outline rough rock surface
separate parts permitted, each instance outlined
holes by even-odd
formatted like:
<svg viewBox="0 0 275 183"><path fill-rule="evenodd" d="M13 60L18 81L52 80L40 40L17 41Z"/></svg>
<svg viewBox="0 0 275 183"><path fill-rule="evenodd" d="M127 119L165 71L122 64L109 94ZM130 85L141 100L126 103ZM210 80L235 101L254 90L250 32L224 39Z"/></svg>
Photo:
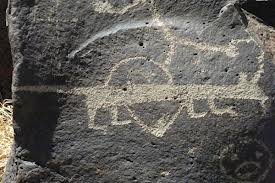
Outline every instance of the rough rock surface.
<svg viewBox="0 0 275 183"><path fill-rule="evenodd" d="M274 106L274 65L271 55L259 37L258 31L253 24L264 26L245 13L238 2L221 0L75 0L52 0L12 0L9 18L10 34L15 70L13 86L15 131L16 135L13 155L8 164L5 183L58 183L130 182L187 183L271 183L275 181L274 168L275 143Z"/></svg>
<svg viewBox="0 0 275 183"><path fill-rule="evenodd" d="M8 37L8 30L6 24L6 14L7 0L0 0L0 100L11 97L11 90L12 62L10 48Z"/></svg>

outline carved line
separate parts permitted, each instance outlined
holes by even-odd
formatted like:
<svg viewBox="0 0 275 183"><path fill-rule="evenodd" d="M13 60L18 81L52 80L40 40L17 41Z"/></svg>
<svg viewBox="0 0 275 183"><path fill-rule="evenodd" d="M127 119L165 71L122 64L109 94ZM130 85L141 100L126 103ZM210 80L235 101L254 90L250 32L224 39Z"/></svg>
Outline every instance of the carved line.
<svg viewBox="0 0 275 183"><path fill-rule="evenodd" d="M113 106L111 109L112 116L112 120L111 124L115 126L120 126L127 125L132 123L132 121L130 120L119 121L118 118L118 108L117 106ZM127 108L129 106L123 106Z"/></svg>
<svg viewBox="0 0 275 183"><path fill-rule="evenodd" d="M107 108L121 106L130 106L134 104L155 101L164 101L167 96L179 98L177 99L183 101L181 109L186 106L189 118L196 118L203 117L207 114L199 115L193 111L194 104L192 100L207 99L210 106L210 109L213 114L220 115L227 113L233 115L238 115L231 109L217 109L214 103L214 99L238 99L257 100L265 104L268 99L261 90L258 85L253 82L240 80L240 82L236 85L223 86L201 85L182 85L178 86L172 85L134 85L126 91L124 91L115 87L107 86L88 87L84 88L64 89L67 87L56 87L44 86L36 87L32 86L16 87L13 88L14 91L23 91L38 92L42 93L49 92L65 93L79 95L85 95L87 98L87 104L88 114L90 117L89 127L98 130L106 131L109 126L103 126L95 125L95 117L97 109L102 108ZM165 128L159 127L149 130L154 135L161 137L174 121L172 120L166 124L163 122L159 122L160 126L165 126ZM146 129L143 124L143 129ZM178 111L179 114L182 111ZM113 118L117 120L117 117ZM135 117L134 119L139 120Z"/></svg>
<svg viewBox="0 0 275 183"><path fill-rule="evenodd" d="M146 96L142 98L134 89L141 90L146 88L152 91L159 89L160 97L164 94L168 96L176 92L171 90L165 91L168 87L175 89L172 84L172 77L170 77L168 85L162 85L162 87L157 85L145 86L147 85L134 86L134 88L130 91L138 95L125 96L130 102L133 96L136 101L134 102L126 103L116 95L112 96L115 93L121 93L116 91L116 89L108 87L108 84L112 77L112 75L118 68L122 64L132 60L140 58L144 59L146 57L137 57L124 60L114 67L111 72L104 87L86 88L78 88L74 90L70 90L69 93L75 94L76 93L86 95L88 99L87 106L89 113L91 123L88 125L92 128L106 131L107 127L106 125L100 126L93 124L97 109L104 107L111 107L112 109L113 124L115 125L117 121L117 106L122 105L127 106L129 111L134 119L139 122L143 129L150 131L154 136L162 136L174 121L172 120L166 124L162 119L158 122L159 127L153 128L149 128L143 125L141 121L131 111L128 106L137 103L147 102L151 100L154 101L158 101L154 97L155 93L151 94L147 93L140 93ZM161 19L155 8L153 8L153 21L141 21L133 23L127 23L122 25L118 25L108 30L100 32L82 44L81 44L79 48L70 53L68 56L70 58L74 57L78 52L82 50L95 40L115 33L121 30L127 29L153 26L160 27L163 31L167 40L171 43L169 47L170 49L167 55L167 58L164 64L159 64L159 67L171 76L169 70L165 67L170 64L176 48L176 42L186 46L190 46L203 51L221 52L230 57L234 57L238 54L238 50L235 45L244 41L252 41L250 40L232 40L228 46L211 46L205 43L197 43L187 39L175 40L177 39L171 32L167 26ZM207 91L211 93L223 90L220 96L216 96L216 93L211 95L206 95L210 109L214 114L219 115L226 113L233 115L237 115L231 108L223 109L217 109L214 103L214 99L219 98L231 98L237 99L245 93L247 94L242 96L250 99L259 100L262 102L262 106L264 107L268 99L262 92L260 88L256 85L263 71L263 63L262 63L252 81L247 81L247 75L241 73L240 78L240 82L238 85L232 86L239 94L232 97L232 93L226 93L226 89L230 89L230 85L225 89L222 87L217 87L213 91ZM186 101L186 105L182 105L180 109L176 114L175 120L183 108L187 107L189 116L195 118L203 117L208 113L194 113L194 107L193 100L201 97L205 99L205 96L201 96L197 90L207 90L215 88L213 85L209 88L205 85L186 85L181 88L176 88L176 90L185 90L186 96L179 99ZM101 103L94 98L93 101L90 105L91 96L98 96L99 92L102 92L106 96L100 95L99 100L105 101ZM57 87L55 92L68 93L68 91L63 91ZM263 54L258 57L259 63L263 62ZM52 90L46 86L43 92ZM117 98L119 102L115 101L112 101L113 97ZM32 88L27 87L25 91ZM255 86L253 88L249 88L249 86ZM129 121L124 123L129 125ZM222 97L225 93L227 96ZM196 92L195 96L192 92ZM248 93L251 97L247 97ZM91 107L95 104L95 108ZM88 53L81 56L86 56ZM189 100L185 97L190 97ZM145 23L150 22L149 25ZM247 93L244 91L250 91Z"/></svg>
<svg viewBox="0 0 275 183"><path fill-rule="evenodd" d="M106 86L108 86L111 80L114 73L118 70L121 65L129 63L129 62L142 59L143 60L147 60L145 61L150 62L157 66L165 73L168 80L169 85L171 82L172 84L173 77L170 72L164 65L153 61L154 60L149 60L145 57L135 57L131 58L128 58L121 61L114 66L111 70L109 75L106 80L105 85Z"/></svg>
<svg viewBox="0 0 275 183"><path fill-rule="evenodd" d="M259 141L254 141L256 142L264 148L265 152L267 152L269 155L269 159L268 166L264 173L257 179L259 180L253 181L243 181L241 180L242 183L259 183L263 181L266 177L271 169L272 169L273 163L273 158L272 154L270 150L264 143ZM227 173L226 168L224 167L222 163L222 159L220 159L220 168L226 175ZM221 152L221 156L222 158L227 151L228 151L228 147L224 148ZM235 169L235 173L237 172L239 168L240 168L244 165L248 163L252 163L250 162L246 161L242 163L237 169L236 171ZM231 179L237 180L235 178L230 175L229 175Z"/></svg>
<svg viewBox="0 0 275 183"><path fill-rule="evenodd" d="M105 2L103 2L100 0L94 0L92 4L94 8L95 11L101 13L119 14L123 14L127 12L130 9L138 5L147 1L148 0L133 0L132 4L129 5L122 8L117 8L112 5L108 0L105 0Z"/></svg>
<svg viewBox="0 0 275 183"><path fill-rule="evenodd" d="M166 61L163 63L167 66L171 64L173 56L175 55L177 41L177 37L171 32L171 30L165 22L161 19L161 15L158 12L156 8L155 6L154 8L154 0L152 0L150 5L151 12L152 10L153 20L155 21L159 24L161 29L165 36L165 38L169 43L169 50L168 52Z"/></svg>
<svg viewBox="0 0 275 183"><path fill-rule="evenodd" d="M247 165L251 165L252 164L258 168L260 168L258 169L262 168L259 163L258 163L251 161L246 161L248 162L244 162L240 165L239 165L235 171L236 174L244 167ZM238 177L240 178L238 179L242 180L244 180L247 178L243 175ZM253 175L253 172L249 172L251 173L247 173L249 174L245 176L249 176Z"/></svg>
<svg viewBox="0 0 275 183"><path fill-rule="evenodd" d="M257 85L262 73L264 72L264 52L262 51L258 58L260 65L258 70L251 81L247 81L247 75L241 72L240 75L239 84L225 87L206 85L184 85L177 88L173 88L174 86L170 84L166 85L143 85L135 86L130 90L133 94L135 89L136 90L142 91L133 95L125 96L127 100L132 101L134 97L134 102L123 104L123 100L122 98L119 104L114 101L110 102L115 95L111 97L112 93L120 93L114 88L107 86L113 74L120 65L136 59L145 59L145 57L139 57L126 59L115 66L109 76L105 85L93 88L80 88L68 90L63 87L52 87L46 86L41 88L40 91L47 92L67 93L78 94L83 94L87 96L90 101L91 96L98 96L97 93L105 93L105 96L100 95L100 99L104 103L97 103L93 100L92 104L87 103L90 119L89 127L95 129L106 131L108 126L104 125L104 126L95 125L94 122L97 109L104 107L109 107L121 105L127 106L132 104L158 100L157 98L153 99L156 94L142 93L143 89L150 91L157 91L158 97L163 99L164 95L167 96L175 94L179 95L178 90L185 90L185 97L179 99L186 101L185 105L182 105L177 114L179 114L184 107L186 107L188 112L189 117L194 118L206 117L207 113L195 113L193 101L195 99L207 99L210 109L213 114L220 115L227 113L231 115L237 115L231 108L223 109L217 109L214 102L214 99L224 98L245 99L260 100L263 108L266 110L266 103L268 99ZM168 121L166 125L161 119L159 122L159 127L150 128L143 125L141 121L136 117L132 116L137 121L144 130L148 131L154 135L160 137L164 135L164 134L177 117L173 120ZM114 125L117 121L117 111L112 110ZM252 40L248 39L246 40L237 40L231 41L235 44L242 42L248 42ZM29 91L35 88L30 87L21 87L20 90ZM140 93L147 97L139 98ZM201 90L207 93L206 95L200 93ZM38 88L32 91L39 92ZM166 91L167 88L174 89ZM94 105L98 107L95 108L91 107ZM129 124L130 120L124 123ZM216 92L222 90L222 92ZM189 96L189 99L185 98ZM122 121L121 125L124 125Z"/></svg>
<svg viewBox="0 0 275 183"><path fill-rule="evenodd" d="M90 44L97 40L98 39L114 34L120 31L132 29L136 29L146 27L157 27L155 28L161 27L165 27L164 25L163 21L162 21L154 19L152 20L147 20L131 22L120 24L117 25L109 29L100 32L94 35L86 41L80 45L77 49L73 50L67 57L70 58L74 58L76 54L84 49ZM179 39L175 37L173 38L171 34L167 34L168 29L166 28L165 28L166 36L166 37L170 37L168 42L173 42L181 44L187 46L193 47L199 50L205 51L216 52L220 52L225 54L230 57L234 57L238 55L238 50L236 46L235 45L231 43L228 45L222 46L224 45L211 45L204 43L202 43L194 42L186 38L180 38L180 41ZM174 44L170 44L172 48L170 48L171 52L170 55L174 54L174 51L176 47ZM177 20L179 24L180 22L181 21L174 19L170 18L166 20L168 21L175 22L177 25ZM170 57L168 60L167 58L166 64L169 64L171 61L171 56ZM89 50L81 56L84 57L88 54L89 54Z"/></svg>

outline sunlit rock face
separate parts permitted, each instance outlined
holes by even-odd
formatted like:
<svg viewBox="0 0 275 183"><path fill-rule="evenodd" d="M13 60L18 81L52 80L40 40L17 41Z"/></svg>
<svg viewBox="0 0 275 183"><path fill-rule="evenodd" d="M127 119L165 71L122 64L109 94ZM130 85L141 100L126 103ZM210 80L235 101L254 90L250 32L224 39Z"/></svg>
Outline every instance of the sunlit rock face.
<svg viewBox="0 0 275 183"><path fill-rule="evenodd" d="M23 1L11 2L9 13L10 37L15 65L13 88L14 101L15 143L14 155L9 162L5 182L78 182L82 183L91 182L186 182L190 183L207 182L237 183L241 182L270 183L275 180L274 173L275 132L274 117L274 67L270 53L253 25L261 26L273 32L273 28L261 23L241 7L244 2L204 0L125 0L44 1Z"/></svg>

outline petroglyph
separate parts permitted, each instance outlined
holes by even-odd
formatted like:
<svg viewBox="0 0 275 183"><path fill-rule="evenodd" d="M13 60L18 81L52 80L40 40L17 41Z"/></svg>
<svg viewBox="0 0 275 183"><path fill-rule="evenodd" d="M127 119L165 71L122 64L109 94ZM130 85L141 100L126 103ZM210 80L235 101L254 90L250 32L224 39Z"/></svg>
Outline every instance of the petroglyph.
<svg viewBox="0 0 275 183"><path fill-rule="evenodd" d="M159 63L149 59L143 56L124 59L114 65L106 79L105 84L101 86L91 87L67 88L64 86L49 87L51 86L33 86L15 87L13 91L48 92L64 93L76 95L84 95L87 97L86 102L89 118L89 128L100 130L106 134L111 125L115 126L121 126L133 123L137 124L145 131L157 137L162 137L175 121L185 108L190 119L202 118L211 113L218 116L226 114L233 116L238 116L239 114L231 108L220 109L215 104L215 100L222 99L255 100L260 102L265 111L268 103L268 98L257 84L264 70L264 52L262 51L258 58L258 70L252 79L248 80L247 74L243 73L239 73L239 80L238 84L225 86L203 85L190 84L186 85L174 85L171 73L168 68L171 61L167 61ZM139 61L140 60L147 60L164 72L168 81L167 84L155 85L157 84L136 84L130 83L125 90L119 87L111 86L110 83L114 74L117 73L121 66ZM136 115L134 110L129 107L135 104L168 101L177 101L180 105L176 113L172 115L167 115L162 117L153 125L149 126ZM228 56L232 56L238 54L237 45L241 43L248 43L255 40L252 39L232 40L229 46L210 46L205 43L197 44L187 39L182 40L177 42L177 44L193 47L199 50L215 52L222 52ZM118 26L110 30L101 32L94 36L86 42L82 44L79 48L70 54L70 57L74 57L76 53L82 50L97 39L116 32L121 29L137 28L141 26L162 26L159 22L152 21L147 25L142 21L135 24L125 24L125 26ZM97 111L102 108L111 110L112 120L110 125L104 125L96 124L95 119ZM209 112L198 113L194 111L194 100L208 100ZM118 106L126 107L132 119L121 121L118 120ZM174 54L171 50L169 54Z"/></svg>
<svg viewBox="0 0 275 183"><path fill-rule="evenodd" d="M145 57L136 57L132 58L129 58L121 61L113 67L105 83L105 86L107 86L109 85L114 73L123 65L126 64L133 62L135 62L139 60L143 60L147 62L147 63L151 63L158 67L161 70L165 73L167 79L169 84L172 83L173 78L171 74L168 69L163 64L155 62L151 60L149 60ZM140 72L140 74L142 74L144 75L145 73ZM145 78L151 77L149 76L145 76Z"/></svg>
<svg viewBox="0 0 275 183"><path fill-rule="evenodd" d="M92 51L87 49L89 45L102 38L112 36L119 32L127 32L135 29L148 28L155 28L163 34L164 38L169 44L168 49L165 53L165 59L161 61L151 59L144 54L137 54L121 60L113 65L108 74L103 85L92 87L82 87L68 88L65 86L30 86L14 87L13 91L25 91L42 93L49 92L63 93L75 95L84 95L86 98L86 105L89 118L88 128L102 131L103 133L107 133L111 126L121 126L128 125L132 123L136 124L146 132L161 138L177 119L184 109L186 110L189 118L197 119L206 117L209 113L219 116L226 114L232 116L241 115L231 107L223 108L217 108L215 101L220 99L253 100L259 101L264 111L266 111L269 99L258 85L259 80L264 72L264 52L262 51L258 58L258 69L253 78L249 80L246 73L239 73L239 79L238 84L222 86L204 84L204 85L195 84L175 85L173 81L173 76L169 69L169 67L172 63L178 47L188 47L203 52L208 52L221 53L230 58L233 58L239 55L239 44L253 42L257 43L252 37L247 39L233 40L226 45L216 45L204 42L193 41L186 36L176 36L170 27L180 25L182 21L175 17L163 18L158 12L151 1L149 8L153 16L149 19L121 23L93 35L86 41L68 55L68 58L84 58ZM115 74L120 73L119 69L125 65L137 62L143 60L151 64L163 73L167 83L163 84L150 83L152 75L143 72L135 70L135 72L140 72L149 82L145 84L136 84L128 81L126 86L123 88L111 85L111 82ZM162 102L164 101L172 101L178 103L179 106L174 114L164 115L152 125L148 125L137 115L135 110L130 107L134 105L153 102ZM134 7L142 3L149 3L145 0L136 0L129 2L127 6L117 6L107 1L96 0L93 4L95 11L105 13L113 13L122 14ZM99 109L107 109L111 112L112 120L109 125L96 124L96 115ZM195 112L194 100L206 100L209 108L209 112ZM125 107L130 115L130 119L120 121L118 117L118 107Z"/></svg>
<svg viewBox="0 0 275 183"><path fill-rule="evenodd" d="M166 66L171 64L173 56L175 55L175 51L177 47L177 42L178 44L177 38L171 31L171 30L167 24L163 21L161 17L162 17L157 10L157 9L154 5L154 0L150 1L149 0L150 9L152 13L152 17L154 21L158 23L159 26L160 24L161 29L164 34L166 39L169 43L169 50L167 54L167 58L165 62L164 63ZM169 79L169 83L172 83L171 79L170 81Z"/></svg>
<svg viewBox="0 0 275 183"><path fill-rule="evenodd" d="M228 175L233 179L243 183L258 183L264 181L268 173L272 168L273 161L272 160L272 154L265 144L261 142L252 140L243 140L236 144L231 144L222 150L220 157L221 159L220 166L224 173Z"/></svg>
<svg viewBox="0 0 275 183"><path fill-rule="evenodd" d="M265 110L265 105L268 100L268 98L263 92L254 80L250 81L245 80L245 78L241 77L239 82L237 85L223 86L199 85L192 84L188 85L140 85L134 85L124 90L120 88L109 86L101 86L69 89L64 86L51 87L49 86L35 86L13 87L14 91L45 92L51 92L64 93L76 95L83 95L87 96L86 103L90 119L89 128L106 131L108 130L108 125L99 125L95 124L95 118L97 110L101 108L111 108L113 119L112 125L126 125L132 122L137 123L143 130L152 134L158 137L162 137L169 128L175 121L184 108L186 108L190 118L204 118L208 113L196 113L194 110L194 100L207 99L210 109L209 113L220 115L226 114L233 115L238 115L234 110L229 108L223 109L218 109L215 105L215 99L233 99L256 100L261 102ZM176 101L180 102L180 107L177 113L172 116L166 116L165 118L161 118L152 128L148 126L136 116L134 112L128 106L132 106L134 104L138 104L155 101L173 100L177 97ZM131 115L134 120L130 122L129 120L125 121L117 121L117 106L127 106Z"/></svg>
<svg viewBox="0 0 275 183"><path fill-rule="evenodd" d="M125 13L132 8L142 3L146 2L146 0L123 0L117 1L112 3L112 0L93 0L92 5L94 9L94 11L101 13L119 14L123 14Z"/></svg>
<svg viewBox="0 0 275 183"><path fill-rule="evenodd" d="M83 50L90 44L101 38L110 36L111 35L118 33L119 31L123 31L141 28L147 27L150 28L159 28L166 29L164 25L166 24L163 22L172 22L176 25L178 22L180 25L180 20L179 20L175 18L168 18L170 19L165 19L156 21L155 19L150 20L134 21L129 22L116 25L113 27L106 30L101 31L94 35L74 50L68 55L68 58L74 58L76 54ZM170 36L169 40L168 38L169 43L174 43L172 47L168 52L168 58L165 62L167 66L171 61L175 51L176 45L181 45L194 48L201 51L205 51L222 53L228 56L229 57L234 57L238 55L239 54L238 49L236 46L241 40L234 40L230 43L227 45L215 45L193 41L191 39L187 38L180 38L174 37L170 37L172 34L170 31L168 36L166 32L166 38ZM89 53L89 51L85 51L87 52L81 54L81 57L86 57ZM246 41L248 40L243 40Z"/></svg>
<svg viewBox="0 0 275 183"><path fill-rule="evenodd" d="M238 84L226 86L200 85L193 84L185 85L173 85L173 78L168 68L172 61L177 46L181 45L194 48L201 51L215 52L219 52L231 57L237 56L240 53L236 46L241 43L248 43L255 40L251 39L237 40L233 40L226 46L219 45L216 46L205 43L200 43L192 41L187 38L183 38L178 41L163 21L156 15L153 20L147 20L121 24L107 30L98 33L82 44L67 57L74 58L76 54L84 49L96 40L109 35L114 34L122 30L136 29L143 27L159 27L164 33L166 38L169 42L173 42L169 48L165 61L158 63L143 56L124 59L114 65L106 79L104 86L77 88L67 88L63 86L49 87L51 86L33 86L15 87L14 91L47 92L51 92L64 93L76 95L84 95L87 97L86 102L89 118L89 128L97 130L101 130L105 133L108 131L109 125L104 125L96 124L95 119L98 110L102 108L106 108L110 109L112 117L111 125L116 126L121 126L133 123L137 124L145 131L157 137L162 137L165 133L176 120L183 110L185 109L190 118L202 118L211 113L217 115L221 115L228 114L232 116L240 115L231 108L220 109L215 104L215 100L220 99L258 100L265 111L268 99L258 85L258 82L263 72L264 60L264 52L262 51L258 58L259 66L258 70L252 79L248 80L247 74L243 73L239 74L240 78ZM154 84L141 84L137 85L130 83L126 90L113 86L109 86L113 76L121 66L127 64L138 61L139 60L146 60L156 66L164 72L168 81L167 84L158 85ZM174 97L180 105L176 113L172 115L168 115L161 117L154 125L149 126L136 115L134 110L129 107L135 104L139 104L151 102L161 102L165 100L175 101ZM204 99L208 101L209 111L201 113L196 113L194 107L194 100L199 100ZM124 106L130 114L132 119L123 121L118 120L118 106ZM90 51L81 54L80 58L86 56Z"/></svg>

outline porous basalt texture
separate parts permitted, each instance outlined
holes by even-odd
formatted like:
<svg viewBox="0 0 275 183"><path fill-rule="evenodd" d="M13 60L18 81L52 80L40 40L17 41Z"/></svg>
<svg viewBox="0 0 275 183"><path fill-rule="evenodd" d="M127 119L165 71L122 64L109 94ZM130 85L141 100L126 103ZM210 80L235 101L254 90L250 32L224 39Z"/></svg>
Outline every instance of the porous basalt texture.
<svg viewBox="0 0 275 183"><path fill-rule="evenodd" d="M51 1L47 0L35 1L16 0L11 2L9 18L11 42L15 66L13 86L15 134L15 147L7 169L5 183L70 182L88 183L100 182L151 182L166 183L170 182L207 183L219 182L226 183L252 182L259 183L274 183L275 128L274 123L274 64L268 48L259 37L258 30L253 25L274 30L253 18L240 7L245 1L205 0L107 0Z"/></svg>

